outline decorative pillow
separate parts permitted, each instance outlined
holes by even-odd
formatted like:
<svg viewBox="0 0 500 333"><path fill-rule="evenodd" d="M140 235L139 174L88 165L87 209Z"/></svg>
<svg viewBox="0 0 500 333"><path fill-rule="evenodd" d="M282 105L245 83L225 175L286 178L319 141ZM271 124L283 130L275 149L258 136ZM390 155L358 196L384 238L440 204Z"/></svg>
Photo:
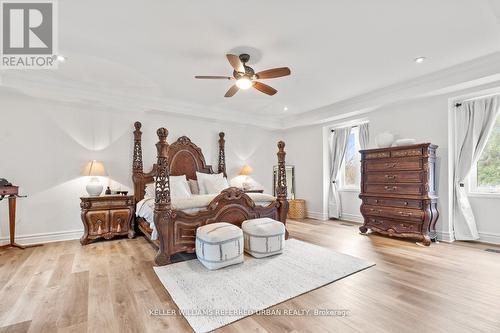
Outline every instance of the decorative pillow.
<svg viewBox="0 0 500 333"><path fill-rule="evenodd" d="M214 177L205 183L206 189L208 194L218 194L225 189L229 187L229 186L228 182L226 178L216 178Z"/></svg>
<svg viewBox="0 0 500 333"><path fill-rule="evenodd" d="M210 192L208 192L206 184L212 180L213 179L218 178L222 179L223 178L223 174L222 173L216 174L208 174L204 173L196 172L196 176L198 181L199 189L199 194L210 194Z"/></svg>
<svg viewBox="0 0 500 333"><path fill-rule="evenodd" d="M187 179L185 175L181 175L183 176L170 176L170 190L171 198L176 198L174 199L183 198L187 198L191 197L191 193Z"/></svg>
<svg viewBox="0 0 500 333"><path fill-rule="evenodd" d="M199 185L197 180L193 180L189 179L188 182L190 188L191 194L195 195L199 195L200 193Z"/></svg>

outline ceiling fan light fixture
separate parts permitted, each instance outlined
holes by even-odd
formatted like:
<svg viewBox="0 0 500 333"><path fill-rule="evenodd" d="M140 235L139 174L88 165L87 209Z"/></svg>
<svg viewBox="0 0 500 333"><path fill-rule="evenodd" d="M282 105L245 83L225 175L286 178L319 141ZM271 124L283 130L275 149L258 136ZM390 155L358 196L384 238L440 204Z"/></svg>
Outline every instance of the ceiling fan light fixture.
<svg viewBox="0 0 500 333"><path fill-rule="evenodd" d="M241 89L249 89L253 84L251 80L245 77L238 79L236 82L237 87Z"/></svg>

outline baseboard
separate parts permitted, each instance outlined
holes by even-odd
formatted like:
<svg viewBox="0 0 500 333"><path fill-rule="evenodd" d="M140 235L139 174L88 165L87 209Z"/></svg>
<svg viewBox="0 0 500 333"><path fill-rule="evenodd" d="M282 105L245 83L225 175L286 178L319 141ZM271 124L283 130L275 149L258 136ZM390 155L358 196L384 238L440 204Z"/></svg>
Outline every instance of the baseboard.
<svg viewBox="0 0 500 333"><path fill-rule="evenodd" d="M358 223L364 223L364 219L363 216L354 214L342 213L340 219L341 220L343 220Z"/></svg>
<svg viewBox="0 0 500 333"><path fill-rule="evenodd" d="M23 245L32 244L37 244L53 242L70 240L79 239L83 234L83 229L79 230L63 231L58 232L46 233L42 233L27 235L22 235L16 236L16 242ZM9 237L2 237L0 240L0 245L7 244L9 241Z"/></svg>
<svg viewBox="0 0 500 333"><path fill-rule="evenodd" d="M453 233L449 232L440 231L436 231L436 235L438 240L440 241L447 242L454 242L455 240Z"/></svg>
<svg viewBox="0 0 500 333"><path fill-rule="evenodd" d="M313 219L324 221L328 220L328 218L327 214L325 214L317 212L308 211L307 213L307 217Z"/></svg>
<svg viewBox="0 0 500 333"><path fill-rule="evenodd" d="M496 244L500 244L500 234L496 233L489 233L479 232L479 237L480 237L478 241L480 242L487 243Z"/></svg>

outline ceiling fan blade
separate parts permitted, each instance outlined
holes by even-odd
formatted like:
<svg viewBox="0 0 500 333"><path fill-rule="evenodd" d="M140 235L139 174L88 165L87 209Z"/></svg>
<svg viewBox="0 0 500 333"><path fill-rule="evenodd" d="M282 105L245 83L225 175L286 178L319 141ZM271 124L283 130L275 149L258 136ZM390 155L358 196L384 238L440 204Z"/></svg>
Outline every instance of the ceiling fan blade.
<svg viewBox="0 0 500 333"><path fill-rule="evenodd" d="M267 85L260 82L254 82L253 87L258 90L262 92L271 96L277 93L277 90Z"/></svg>
<svg viewBox="0 0 500 333"><path fill-rule="evenodd" d="M280 67L282 68L277 68L266 70L259 72L256 74L259 79L265 79L276 78L286 76L291 74L290 68L286 67Z"/></svg>
<svg viewBox="0 0 500 333"><path fill-rule="evenodd" d="M245 73L245 69L242 63L237 55L230 54L226 54L226 56L229 62L235 71L243 73Z"/></svg>
<svg viewBox="0 0 500 333"><path fill-rule="evenodd" d="M231 86L229 90L228 90L224 96L225 97L231 97L235 95L239 90L239 89L236 85L232 85L234 86Z"/></svg>
<svg viewBox="0 0 500 333"><path fill-rule="evenodd" d="M196 79L223 79L230 80L234 79L233 77L225 76L195 76Z"/></svg>

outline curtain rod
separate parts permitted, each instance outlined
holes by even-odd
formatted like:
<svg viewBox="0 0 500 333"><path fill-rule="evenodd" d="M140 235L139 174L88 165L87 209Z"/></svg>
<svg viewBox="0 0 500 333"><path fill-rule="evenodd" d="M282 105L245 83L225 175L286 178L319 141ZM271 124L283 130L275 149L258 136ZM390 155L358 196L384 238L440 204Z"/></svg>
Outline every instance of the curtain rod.
<svg viewBox="0 0 500 333"><path fill-rule="evenodd" d="M455 107L459 107L462 106L462 102L470 101L471 101L488 97L493 96L500 95L498 92L490 94L481 96L480 96L472 98L466 99L461 102L456 103L455 106Z"/></svg>

